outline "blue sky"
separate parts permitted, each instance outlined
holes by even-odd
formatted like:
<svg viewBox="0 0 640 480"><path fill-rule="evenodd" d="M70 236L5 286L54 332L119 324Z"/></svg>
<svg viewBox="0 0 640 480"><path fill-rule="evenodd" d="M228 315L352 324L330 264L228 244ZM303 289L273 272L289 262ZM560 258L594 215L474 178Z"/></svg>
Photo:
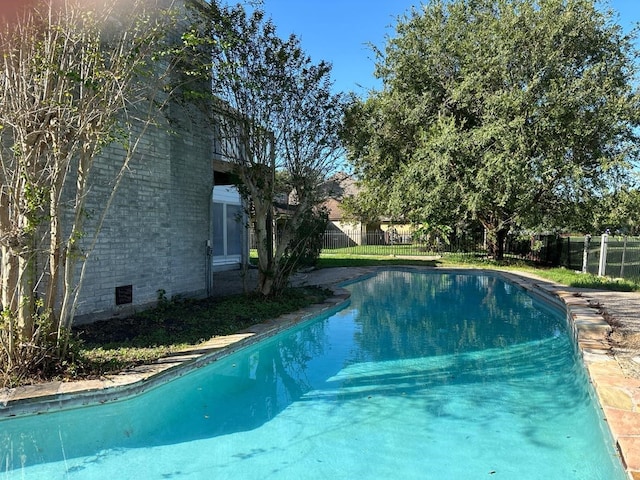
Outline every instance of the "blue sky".
<svg viewBox="0 0 640 480"><path fill-rule="evenodd" d="M374 63L373 54L366 44L371 43L381 48L385 45L385 37L393 34L397 18L415 5L419 5L419 0L264 0L263 8L272 17L280 36L285 37L292 33L300 37L304 49L312 58L314 62L325 60L333 63L333 75L336 91L353 91L365 97L368 89L380 86L373 77ZM607 2L599 2L599 6L607 4L619 14L618 22L627 30L640 21L640 0L611 0Z"/></svg>

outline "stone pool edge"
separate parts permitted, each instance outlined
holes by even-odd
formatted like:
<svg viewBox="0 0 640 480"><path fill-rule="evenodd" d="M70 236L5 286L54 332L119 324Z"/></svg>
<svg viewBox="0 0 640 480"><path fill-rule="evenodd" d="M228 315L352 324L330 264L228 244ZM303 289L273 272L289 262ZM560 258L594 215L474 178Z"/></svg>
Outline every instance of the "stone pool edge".
<svg viewBox="0 0 640 480"><path fill-rule="evenodd" d="M588 296L568 289L564 286L544 280L539 280L521 272L513 272L499 271L505 278L536 295L545 294L560 301L566 309L574 339L603 412L616 448L628 476L632 480L640 480L640 380L626 376L615 358L610 352L611 348L607 337L612 328L600 312L597 305L590 302Z"/></svg>
<svg viewBox="0 0 640 480"><path fill-rule="evenodd" d="M311 319L337 311L348 302L351 293L341 287L332 287L333 295L322 302L259 324L254 325L236 334L215 337L191 349L175 353L150 364L140 365L117 374L107 375L99 379L72 381L56 381L40 384L0 389L0 421L21 416L36 415L66 409L102 404L126 399L141 394L173 379L177 378L229 355L241 349L252 345Z"/></svg>
<svg viewBox="0 0 640 480"><path fill-rule="evenodd" d="M110 375L100 379L69 382L54 382L0 390L0 420L25 415L35 415L66 408L74 408L122 400L137 395L251 345L320 315L339 310L348 300L350 293L334 283L322 285L333 290L334 294L323 302L251 327L237 334L214 338L192 349L163 358L152 364L140 366L115 375ZM566 309L573 335L618 452L629 479L640 480L640 380L625 376L619 364L611 354L607 336L611 328L597 308L589 301L588 296L578 294L564 286L521 272L463 267L373 267L360 269L353 277L336 283L343 285L380 271L392 269L454 271L483 271L500 275L524 289Z"/></svg>

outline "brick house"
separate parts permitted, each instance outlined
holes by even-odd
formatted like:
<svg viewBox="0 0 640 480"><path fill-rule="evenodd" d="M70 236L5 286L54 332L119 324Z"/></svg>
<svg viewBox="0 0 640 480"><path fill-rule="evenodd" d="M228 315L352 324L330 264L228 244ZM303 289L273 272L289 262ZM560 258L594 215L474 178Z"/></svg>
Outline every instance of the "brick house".
<svg viewBox="0 0 640 480"><path fill-rule="evenodd" d="M367 222L346 216L342 207L344 199L357 196L360 190L356 180L352 175L345 172L338 172L327 181L324 187L327 193L327 199L324 204L329 214L329 221L325 238L325 246L335 248L362 245L385 244L390 242L392 238L397 243L410 243L413 229L411 225L401 221L394 221L388 217L380 217L374 221Z"/></svg>
<svg viewBox="0 0 640 480"><path fill-rule="evenodd" d="M225 163L216 148L215 132L200 106L185 110L184 106L171 105L165 115L159 115L158 126L148 130L110 208L96 245L87 262L76 314L76 324L124 314L153 305L161 297L206 297L213 291L213 271L237 269L248 260L248 238L244 210L239 193L232 185L229 165ZM118 156L118 147L109 147L95 163L97 178L92 190L95 195L87 200L87 210L98 209L115 173L109 158Z"/></svg>
<svg viewBox="0 0 640 480"><path fill-rule="evenodd" d="M123 180L99 236L95 249L89 258L76 314L77 323L128 313L132 310L154 304L161 295L170 298L175 296L202 297L212 294L212 271L239 268L248 258L246 223L240 195L232 185L227 169L214 152L213 133L203 125L184 126L171 133L159 127L149 132L131 165L130 172ZM96 163L106 187L113 173L109 171L109 157L117 154L117 149L110 149ZM86 206L90 212L92 203L90 198Z"/></svg>

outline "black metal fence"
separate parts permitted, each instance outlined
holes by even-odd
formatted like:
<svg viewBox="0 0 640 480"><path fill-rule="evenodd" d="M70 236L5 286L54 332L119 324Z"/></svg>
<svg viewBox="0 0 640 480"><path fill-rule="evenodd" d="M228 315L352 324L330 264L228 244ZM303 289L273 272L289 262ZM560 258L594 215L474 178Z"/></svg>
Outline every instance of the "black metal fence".
<svg viewBox="0 0 640 480"><path fill-rule="evenodd" d="M506 257L519 258L550 266L563 266L574 271L585 271L596 275L600 274L615 278L622 278L640 281L640 237L606 236L605 257L602 256L602 236L587 237L587 243L585 248L585 237L548 235L522 236L508 235L503 249ZM408 256L430 256L446 254L483 255L487 254L484 233L480 230L459 235L453 235L445 241L440 239L428 240L415 236L409 231L396 231L392 229L371 232L328 230L324 233L322 252L328 254ZM252 234L251 248L255 248Z"/></svg>
<svg viewBox="0 0 640 480"><path fill-rule="evenodd" d="M411 232L390 230L384 231L363 232L355 230L351 231L327 230L324 235L323 246L323 253L329 253L359 255L427 256L448 253L480 253L484 251L482 234L466 234L450 238L446 240L438 239L428 240L414 236Z"/></svg>
<svg viewBox="0 0 640 480"><path fill-rule="evenodd" d="M418 236L414 236L411 232L381 231L363 233L357 231L326 231L324 235L323 252L328 253L359 255L427 256L448 253L474 255L486 255L486 239L482 230L451 236L445 240L436 238L431 240ZM523 258L547 264L558 264L560 260L560 247L556 236L537 236L533 237L509 236L505 239L504 254L511 257Z"/></svg>

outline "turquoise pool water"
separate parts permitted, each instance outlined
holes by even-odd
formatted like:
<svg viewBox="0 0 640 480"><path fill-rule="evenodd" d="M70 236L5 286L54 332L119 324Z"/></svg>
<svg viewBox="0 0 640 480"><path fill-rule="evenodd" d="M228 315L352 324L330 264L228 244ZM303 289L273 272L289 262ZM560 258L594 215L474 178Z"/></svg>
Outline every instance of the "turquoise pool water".
<svg viewBox="0 0 640 480"><path fill-rule="evenodd" d="M495 276L388 271L346 287L353 291L349 306L330 316L319 318L137 397L122 402L0 422L0 449L3 479L431 479L625 479L566 329L564 314Z"/></svg>

